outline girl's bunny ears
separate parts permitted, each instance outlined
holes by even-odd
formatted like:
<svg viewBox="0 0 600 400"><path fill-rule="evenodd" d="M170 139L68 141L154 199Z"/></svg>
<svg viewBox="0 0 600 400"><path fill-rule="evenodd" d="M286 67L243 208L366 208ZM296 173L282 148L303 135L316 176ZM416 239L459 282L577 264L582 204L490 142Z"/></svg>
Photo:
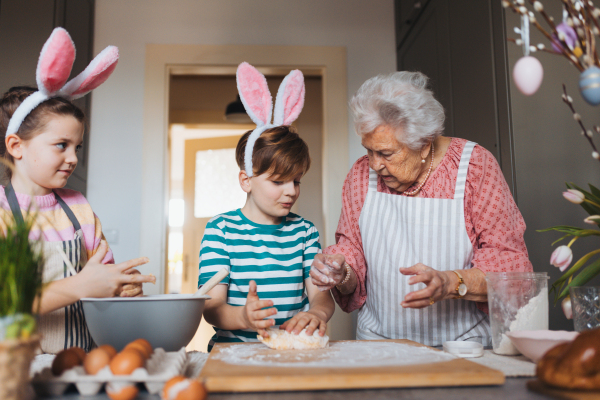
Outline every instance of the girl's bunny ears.
<svg viewBox="0 0 600 400"><path fill-rule="evenodd" d="M265 130L282 125L289 125L298 118L304 104L305 90L303 74L298 70L291 71L283 80L278 90L275 105L273 124L271 124L271 120L273 109L272 97L268 88L266 78L250 64L244 62L238 66L236 75L239 94L243 104L248 114L257 127L248 138L245 150L245 169L248 177L252 177L252 155L255 142Z"/></svg>
<svg viewBox="0 0 600 400"><path fill-rule="evenodd" d="M114 70L119 58L118 49L113 46L108 46L88 65L84 71L67 83L75 58L75 46L67 31L61 27L55 28L43 47L39 59L36 72L38 91L26 98L15 111L8 124L6 135L16 134L27 115L41 103L54 97L61 97L69 100L73 100L82 97L106 81Z"/></svg>

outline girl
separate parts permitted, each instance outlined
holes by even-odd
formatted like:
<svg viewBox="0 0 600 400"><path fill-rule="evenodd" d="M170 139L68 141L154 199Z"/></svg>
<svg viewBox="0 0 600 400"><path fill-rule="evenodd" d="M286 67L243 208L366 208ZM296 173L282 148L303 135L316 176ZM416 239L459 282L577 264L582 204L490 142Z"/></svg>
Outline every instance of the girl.
<svg viewBox="0 0 600 400"><path fill-rule="evenodd" d="M0 227L13 218L18 224L30 209L36 213L36 221L31 233L31 239L42 239L45 260L44 281L51 282L45 289L37 307L41 315L37 326L42 335L41 349L47 353L55 353L68 347L77 346L89 351L94 344L87 328L80 300L84 297L135 296L141 294L141 282L155 282L154 276L143 276L131 268L148 262L145 257L114 265L112 253L103 238L100 222L83 195L75 191L62 189L78 163L77 153L83 142L85 118L83 112L70 101L85 94L103 82L111 73L118 59L117 48L108 48L99 55L82 74L66 84L74 58L75 50L67 31L57 27L49 38L40 56L37 71L38 90L26 87L12 88L0 98L0 133L5 139L0 148L0 156L14 165L14 171L7 170L8 184L0 188ZM66 255L75 271L67 269Z"/></svg>
<svg viewBox="0 0 600 400"><path fill-rule="evenodd" d="M315 255L320 252L319 233L311 222L290 212L300 193L300 179L308 170L310 163L308 147L290 125L298 117L304 101L304 81L300 71L292 71L281 84L275 107L275 126L270 124L271 109L266 107L271 101L265 78L249 64L243 63L238 67L237 77L240 96L248 113L259 126L243 135L236 148L236 160L240 168L239 179L241 187L247 194L247 201L243 208L219 215L209 221L201 244L199 286L203 285L220 269L227 268L231 274L208 293L213 298L206 302L204 314L207 321L216 327L217 333L210 344L210 349L215 342L257 341L257 331L263 338L269 336L267 328L278 326L296 335L306 328L306 334L311 335L317 330L322 337L326 331L326 326L334 311L334 304L329 291L319 291L309 278L309 270ZM257 282L262 290L258 293Z"/></svg>

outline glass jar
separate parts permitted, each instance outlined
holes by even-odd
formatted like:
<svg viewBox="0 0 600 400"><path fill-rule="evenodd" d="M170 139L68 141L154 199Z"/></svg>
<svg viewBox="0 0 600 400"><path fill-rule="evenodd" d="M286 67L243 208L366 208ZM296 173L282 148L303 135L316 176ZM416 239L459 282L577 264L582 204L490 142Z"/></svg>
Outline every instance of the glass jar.
<svg viewBox="0 0 600 400"><path fill-rule="evenodd" d="M583 286L581 287L571 287L569 289L572 305L574 325L575 330L579 332L600 327L600 287Z"/></svg>

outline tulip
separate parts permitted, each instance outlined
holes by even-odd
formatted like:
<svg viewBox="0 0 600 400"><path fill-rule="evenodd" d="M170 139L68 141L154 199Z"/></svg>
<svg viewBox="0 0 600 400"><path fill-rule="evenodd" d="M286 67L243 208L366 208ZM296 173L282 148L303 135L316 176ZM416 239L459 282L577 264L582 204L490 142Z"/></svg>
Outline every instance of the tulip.
<svg viewBox="0 0 600 400"><path fill-rule="evenodd" d="M551 265L559 268L561 272L565 270L570 264L572 260L573 256L571 249L567 246L563 245L555 249L551 256L551 261L550 259Z"/></svg>
<svg viewBox="0 0 600 400"><path fill-rule="evenodd" d="M600 215L591 215L584 219L584 222L588 224L595 225L599 224L600 222Z"/></svg>
<svg viewBox="0 0 600 400"><path fill-rule="evenodd" d="M563 196L564 198L572 203L576 204L580 204L584 202L585 198L584 194L578 190L570 189L565 192L563 192Z"/></svg>
<svg viewBox="0 0 600 400"><path fill-rule="evenodd" d="M563 299L562 304L561 302L563 312L567 319L572 319L572 305L571 301L570 296L567 296L567 297Z"/></svg>

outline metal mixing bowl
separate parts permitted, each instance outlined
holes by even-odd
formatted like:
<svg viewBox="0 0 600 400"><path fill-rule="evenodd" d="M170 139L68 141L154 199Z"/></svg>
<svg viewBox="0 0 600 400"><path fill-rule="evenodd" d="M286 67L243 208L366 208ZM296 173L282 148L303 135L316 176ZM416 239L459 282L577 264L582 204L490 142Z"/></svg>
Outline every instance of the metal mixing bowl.
<svg viewBox="0 0 600 400"><path fill-rule="evenodd" d="M130 342L139 338L143 338L149 341L153 348L162 348L166 351L176 351L188 344L196 333L201 320L205 301L211 296L194 297L190 294L166 294L162 295L149 295L141 297L125 298L118 297L110 298L82 298L83 308L87 324L92 337L97 345L109 344L119 351Z"/></svg>

